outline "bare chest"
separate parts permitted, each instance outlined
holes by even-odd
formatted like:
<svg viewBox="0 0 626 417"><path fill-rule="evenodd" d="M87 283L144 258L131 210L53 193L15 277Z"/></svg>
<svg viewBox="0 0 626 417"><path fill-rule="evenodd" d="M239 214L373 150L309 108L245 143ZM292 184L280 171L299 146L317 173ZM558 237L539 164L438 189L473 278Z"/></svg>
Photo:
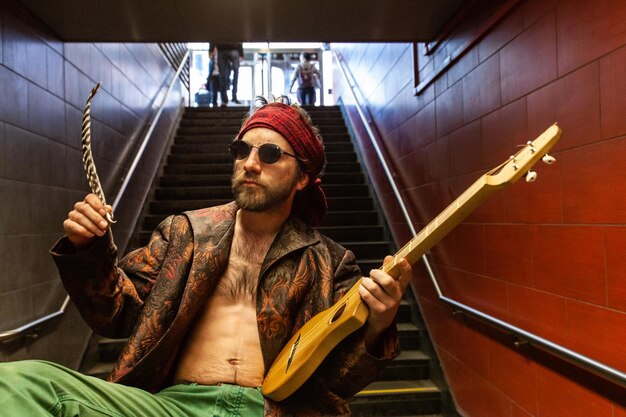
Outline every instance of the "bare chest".
<svg viewBox="0 0 626 417"><path fill-rule="evenodd" d="M176 375L176 380L213 384L221 382L235 383L245 386L260 386L264 371L256 314L256 294L260 271L269 245L236 236L232 245L227 268L218 283L214 291L199 314L182 350Z"/></svg>
<svg viewBox="0 0 626 417"><path fill-rule="evenodd" d="M220 279L216 287L212 297L222 298L229 301L236 303L254 304L262 261L252 260L239 254L231 254L226 271Z"/></svg>

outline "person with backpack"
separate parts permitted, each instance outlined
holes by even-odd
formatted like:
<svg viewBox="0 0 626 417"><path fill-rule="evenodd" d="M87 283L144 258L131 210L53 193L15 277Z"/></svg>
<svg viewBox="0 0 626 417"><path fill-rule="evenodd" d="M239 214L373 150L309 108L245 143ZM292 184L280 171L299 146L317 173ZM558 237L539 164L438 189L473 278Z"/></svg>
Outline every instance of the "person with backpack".
<svg viewBox="0 0 626 417"><path fill-rule="evenodd" d="M307 105L311 106L315 105L316 99L316 89L319 84L320 74L318 69L311 61L312 55L305 51L301 56L301 63L296 68L292 76L290 91L297 80L298 81L297 100L302 105Z"/></svg>

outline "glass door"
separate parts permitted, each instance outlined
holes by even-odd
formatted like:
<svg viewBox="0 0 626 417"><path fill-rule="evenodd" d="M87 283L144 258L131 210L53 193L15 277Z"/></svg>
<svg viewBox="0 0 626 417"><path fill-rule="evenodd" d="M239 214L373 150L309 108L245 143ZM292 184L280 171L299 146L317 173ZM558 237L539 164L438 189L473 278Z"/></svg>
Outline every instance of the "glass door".
<svg viewBox="0 0 626 417"><path fill-rule="evenodd" d="M250 106L255 96L261 96L269 98L285 95L291 98L292 102L297 102L298 81L293 82L292 78L295 70L300 63L302 52L309 52L311 56L311 61L318 69L321 75L319 87L316 91L316 105L334 104L334 100L332 96L332 72L330 62L331 54L323 43L244 43L244 58L240 63L238 81L238 99L241 104L236 104L231 101L231 93L228 89L229 101L228 106ZM189 44L190 52L190 105L195 107L200 106L211 106L208 78L209 64L209 43ZM218 93L218 106L220 101Z"/></svg>

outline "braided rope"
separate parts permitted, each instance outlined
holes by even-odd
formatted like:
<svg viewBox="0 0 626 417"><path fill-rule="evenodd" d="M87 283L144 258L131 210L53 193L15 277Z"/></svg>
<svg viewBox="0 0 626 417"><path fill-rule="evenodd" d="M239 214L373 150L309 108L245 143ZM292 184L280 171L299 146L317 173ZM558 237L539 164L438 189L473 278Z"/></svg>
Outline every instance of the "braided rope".
<svg viewBox="0 0 626 417"><path fill-rule="evenodd" d="M100 83L97 83L90 93L87 100L83 114L82 123L82 132L81 139L84 167L89 185L93 193L98 196L102 203L106 205L106 202L104 194L96 169L91 149L91 120L90 116L91 102L100 87ZM106 213L106 218L109 223L115 223L111 213Z"/></svg>

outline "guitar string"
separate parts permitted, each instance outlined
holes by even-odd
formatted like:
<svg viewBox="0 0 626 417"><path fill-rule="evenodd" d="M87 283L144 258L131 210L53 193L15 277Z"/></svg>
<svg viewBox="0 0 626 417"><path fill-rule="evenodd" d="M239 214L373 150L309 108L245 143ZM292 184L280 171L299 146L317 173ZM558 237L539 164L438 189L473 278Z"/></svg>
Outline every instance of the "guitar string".
<svg viewBox="0 0 626 417"><path fill-rule="evenodd" d="M428 227L434 223L438 227L440 217L452 206L460 204L460 200L464 193L456 199L439 215L432 221L420 232L399 250L389 261L384 263L379 269L388 272L394 267L397 266L398 260L407 256L415 249L411 246L416 242L421 241L430 234ZM307 330L306 333L300 331L293 336L291 340L297 336L300 341L300 350L307 345L306 341L309 335L318 332L321 327L328 327L328 317L333 317L343 306L352 302L355 296L361 297L357 290L353 288L357 287L356 283L346 294L347 297L345 302L335 308L332 307L317 314L324 314L324 319ZM285 349L285 354L281 357L280 362L288 361L292 354L291 349ZM391 268L384 268L390 264ZM424 236L425 229L426 232Z"/></svg>
<svg viewBox="0 0 626 417"><path fill-rule="evenodd" d="M388 272L397 265L399 259L404 258L409 255L415 248L411 247L417 241L421 242L432 233L429 229L434 223L436 229L439 225L439 219L445 215L451 208L459 207L462 199L468 191L475 187L480 180L480 179L474 183L448 206L433 220L413 238L396 253L390 261L384 263L379 269ZM297 333L300 344L300 350L307 345L308 336L313 333L317 333L321 327L328 327L328 317L332 318L343 306L352 302L355 296L360 296L358 290L354 290L352 287L346 295L347 297L345 301L342 305L321 312L318 314L324 314L324 319L306 331ZM291 349L286 349L285 354L281 358L281 362L289 361L289 358L292 357ZM503 164L509 163L509 160ZM388 269L385 267L391 265ZM446 219L451 216L447 215ZM350 291L353 291L351 295Z"/></svg>
<svg viewBox="0 0 626 417"><path fill-rule="evenodd" d="M324 315L324 320L321 321L313 326L305 332L303 332L301 327L299 330L290 340L297 337L299 340L299 350L302 351L304 347L305 347L312 343L306 339L311 333L317 333L319 328L326 327L327 320L325 319L329 316L331 317L335 315L339 309L341 309L343 305L347 305L354 300L355 294L360 297L358 293L358 285L355 283L346 293L342 298L346 296L345 302L336 308L336 304L328 309L318 313ZM272 365L268 374L274 369L274 365L281 364L291 356L287 352L291 353L291 346L288 350L286 345L282 352L286 352L281 357L278 362ZM277 373L280 370L276 370Z"/></svg>
<svg viewBox="0 0 626 417"><path fill-rule="evenodd" d="M354 301L355 297L361 297L357 290L361 283L358 281L359 285L355 284L343 295L346 297L345 302L338 306L335 305L332 307L319 313L324 315L322 320L304 332L301 328L290 340L297 337L299 343L300 351L305 347L311 343L306 341L310 334L318 332L321 327L328 327L327 320L328 317L332 318L344 305L347 305ZM387 265L393 262L393 266L397 265L397 259L407 246L409 247L409 251L412 250L411 245L415 238L414 238L400 250L397 254L393 256L393 259L383 264L379 269L384 270L383 268ZM286 365L284 362L289 360L292 355L293 343L288 350L286 345L283 351L284 353L276 364ZM278 372L287 366L282 366L275 372ZM270 372L274 369L274 365L271 366ZM419 237L419 233L416 237Z"/></svg>
<svg viewBox="0 0 626 417"><path fill-rule="evenodd" d="M408 245L408 253L414 250L411 246L417 239L422 237L424 230L427 230L424 238L430 235L429 228L434 222L436 228L438 225L439 219L448 209L456 204L457 208L459 207L460 201L463 196L480 181L481 178L473 184L454 201L439 215L432 221L427 226L397 252L389 262L383 263L380 269L385 270L384 267L393 261L393 267L397 266L398 258ZM324 319L329 316L333 317L342 306L349 304L356 295L360 297L357 290L353 288L358 287L356 284L345 294L346 298L345 303L335 309L329 309L327 314L325 314ZM300 341L305 340L307 336L315 330L316 331L326 323L326 319L310 328L307 333L300 332L298 338ZM484 176L488 176L496 171L501 169L511 162L510 160L504 162L495 168L487 172ZM518 156L527 148L533 146L529 144L514 154ZM290 355L283 355L278 362L284 362L284 360L288 360ZM324 314L324 311L318 314ZM305 339L301 339L303 335Z"/></svg>

